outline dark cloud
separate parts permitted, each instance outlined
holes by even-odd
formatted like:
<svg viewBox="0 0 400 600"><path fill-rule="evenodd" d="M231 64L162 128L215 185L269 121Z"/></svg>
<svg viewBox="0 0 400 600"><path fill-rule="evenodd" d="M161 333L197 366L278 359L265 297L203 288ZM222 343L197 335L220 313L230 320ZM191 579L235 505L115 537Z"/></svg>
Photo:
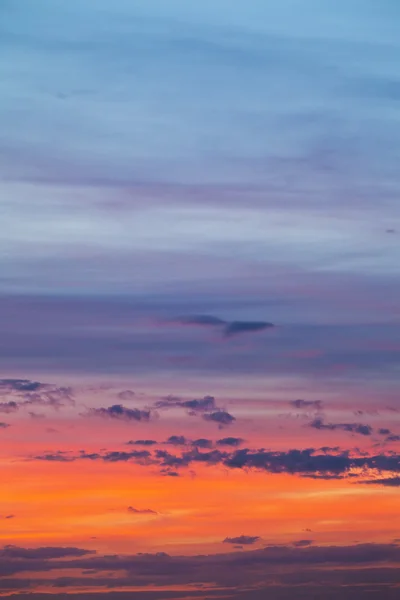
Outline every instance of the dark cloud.
<svg viewBox="0 0 400 600"><path fill-rule="evenodd" d="M136 399L136 393L131 390L126 390L119 392L117 395L118 398L123 401L127 401L131 400Z"/></svg>
<svg viewBox="0 0 400 600"><path fill-rule="evenodd" d="M189 442L188 441L183 435L177 436L179 435L172 435L164 442L165 444L174 445L185 445Z"/></svg>
<svg viewBox="0 0 400 600"><path fill-rule="evenodd" d="M237 537L228 537L223 540L223 543L235 544L244 545L251 545L257 542L261 539L260 536L255 536L241 535Z"/></svg>
<svg viewBox="0 0 400 600"><path fill-rule="evenodd" d="M128 512L135 514L145 514L156 515L159 514L155 511L151 509L138 509L131 506L129 506L127 510L128 510Z"/></svg>
<svg viewBox="0 0 400 600"><path fill-rule="evenodd" d="M6 515L3 517L2 518L6 520L9 520L15 518L15 515L11 514L10 515Z"/></svg>
<svg viewBox="0 0 400 600"><path fill-rule="evenodd" d="M324 423L321 418L317 418L308 424L311 427L320 430L342 430L347 432L359 434L364 436L368 436L372 434L373 430L371 426L362 424L354 423L342 423L336 424L328 423Z"/></svg>
<svg viewBox="0 0 400 600"><path fill-rule="evenodd" d="M151 410L143 410L135 408L127 408L120 404L116 404L106 408L90 408L84 416L100 417L107 419L112 419L126 421L149 421L151 416Z"/></svg>
<svg viewBox="0 0 400 600"><path fill-rule="evenodd" d="M155 403L155 408L168 408L179 407L187 409L191 414L194 414L211 411L217 408L216 405L214 396L206 396L200 399L184 400L177 398L173 396L167 396L167 397Z"/></svg>
<svg viewBox="0 0 400 600"><path fill-rule="evenodd" d="M375 485L382 485L388 487L400 487L400 476L396 477L379 478L364 481L358 482L362 484Z"/></svg>
<svg viewBox="0 0 400 600"><path fill-rule="evenodd" d="M276 327L271 323L263 321L234 321L229 323L228 323L224 329L224 333L226 337L229 337L243 333L259 332L268 329Z"/></svg>
<svg viewBox="0 0 400 600"><path fill-rule="evenodd" d="M115 596L111 588L117 585L119 589L129 588L125 597L119 591L115 597L130 600L133 596L132 588L149 586L160 591L160 600L168 597L168 588L197 583L190 591L190 597L198 595L204 598L211 598L214 590L218 592L216 597L230 598L229 593L241 593L234 598L248 599L253 589L260 595L250 597L259 600L268 598L289 600L294 597L303 599L314 598L323 584L324 598L332 600L342 599L349 585L352 591L347 600L362 597L360 584L379 584L380 595L375 598L389 598L383 585L395 585L400 583L398 564L400 560L400 547L396 544L361 544L345 546L270 546L263 549L194 556L170 556L166 553L127 555L91 555L86 551L71 549L85 554L63 554L67 549L31 549L11 556L1 557L0 568L2 592L7 585L11 589L24 590L47 586L60 590L70 588L76 593L75 600L101 598L100 592L109 592L103 597L111 600ZM241 538L250 546L258 536L241 536L227 539L226 544ZM337 595L331 596L326 594L325 583L338 585ZM24 572L28 572L32 579L17 578L3 579ZM88 594L92 587L100 588L99 596ZM52 570L55 576L46 580L42 578ZM137 598L141 600L147 597L141 590ZM278 584L279 595L271 595ZM62 570L72 574L63 577ZM71 597L58 594L58 599ZM80 575L84 570L87 574L84 578ZM77 587L81 588L81 592L75 592ZM184 589L185 598L189 592ZM286 596L285 586L289 586Z"/></svg>
<svg viewBox="0 0 400 600"><path fill-rule="evenodd" d="M4 422L0 422L0 428L4 429L10 427L10 425L9 424Z"/></svg>
<svg viewBox="0 0 400 600"><path fill-rule="evenodd" d="M283 452L260 449L252 449L244 448L229 452L224 452L215 449L208 452L201 452L197 446L189 450L174 455L166 450L158 449L153 453L147 450L134 450L130 452L114 451L99 453L89 453L82 451L77 454L59 451L36 456L32 459L57 462L68 462L80 460L100 460L106 462L127 462L131 461L137 464L159 466L161 471L184 468L200 463L234 469L254 469L275 474L285 473L305 477L324 480L348 478L355 482L361 478L362 471L368 470L375 473L389 472L393 475L400 473L400 455L391 452L384 454L371 455L364 453L353 457L349 451L330 453L311 448L299 450L295 449ZM360 471L359 475L351 471ZM381 483L379 479L373 482ZM382 486L386 480L382 480Z"/></svg>
<svg viewBox="0 0 400 600"><path fill-rule="evenodd" d="M46 384L35 381L24 379L0 379L0 390L4 391L8 391L25 392L35 392L46 388Z"/></svg>
<svg viewBox="0 0 400 600"><path fill-rule="evenodd" d="M302 548L311 546L313 544L313 540L305 539L301 539L303 540L299 540L292 542L292 545L297 548Z"/></svg>
<svg viewBox="0 0 400 600"><path fill-rule="evenodd" d="M191 316L185 316L174 319L174 322L185 325L214 326L222 326L226 325L226 321L214 316L210 315L193 315Z"/></svg>
<svg viewBox="0 0 400 600"><path fill-rule="evenodd" d="M264 321L227 321L211 315L194 315L192 316L186 316L173 319L172 322L184 325L195 325L205 327L216 327L221 328L225 337L229 337L243 333L249 333L256 332L275 327L274 324Z"/></svg>
<svg viewBox="0 0 400 600"><path fill-rule="evenodd" d="M308 400L298 399L290 402L290 404L296 408L301 409L306 409L310 408L321 409L323 405L322 401L318 400L316 401Z"/></svg>
<svg viewBox="0 0 400 600"><path fill-rule="evenodd" d="M201 438L191 441L191 445L200 448L212 448L213 444L212 440L207 439L203 438Z"/></svg>
<svg viewBox="0 0 400 600"><path fill-rule="evenodd" d="M236 447L241 445L245 440L241 438L231 437L228 437L220 439L216 442L218 447L219 446L227 446Z"/></svg>
<svg viewBox="0 0 400 600"><path fill-rule="evenodd" d="M42 413L38 413L31 411L30 410L29 415L30 417L35 420L40 420L46 418L46 415Z"/></svg>
<svg viewBox="0 0 400 600"><path fill-rule="evenodd" d="M47 559L45 560L56 559L67 557L80 557L95 554L95 551L72 547L42 547L31 549L33 548L24 548L12 545L8 545L0 549L0 558L5 559L11 558L16 559Z"/></svg>
<svg viewBox="0 0 400 600"><path fill-rule="evenodd" d="M390 434L386 439L386 441L391 442L399 442L400 440L400 435Z"/></svg>
<svg viewBox="0 0 400 600"><path fill-rule="evenodd" d="M145 439L142 440L131 440L126 443L129 445L149 446L151 446L157 444L157 443L155 440Z"/></svg>
<svg viewBox="0 0 400 600"><path fill-rule="evenodd" d="M391 434L391 431L389 429L385 428L381 428L377 430L380 435L387 435Z"/></svg>
<svg viewBox="0 0 400 600"><path fill-rule="evenodd" d="M228 412L221 409L211 413L207 413L203 415L203 419L207 421L214 422L218 424L220 428L230 425L237 419Z"/></svg>
<svg viewBox="0 0 400 600"><path fill-rule="evenodd" d="M8 402L4 402L0 403L0 413L3 413L8 414L17 412L19 408L18 404L14 401L10 401Z"/></svg>

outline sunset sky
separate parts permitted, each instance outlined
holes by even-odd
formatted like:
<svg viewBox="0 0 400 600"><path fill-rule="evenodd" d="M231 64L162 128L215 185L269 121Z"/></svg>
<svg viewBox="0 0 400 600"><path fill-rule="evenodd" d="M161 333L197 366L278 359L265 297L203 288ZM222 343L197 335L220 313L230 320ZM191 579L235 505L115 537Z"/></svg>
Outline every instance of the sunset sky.
<svg viewBox="0 0 400 600"><path fill-rule="evenodd" d="M397 600L400 595L400 3L391 0L0 0L0 520L0 595L18 600Z"/></svg>

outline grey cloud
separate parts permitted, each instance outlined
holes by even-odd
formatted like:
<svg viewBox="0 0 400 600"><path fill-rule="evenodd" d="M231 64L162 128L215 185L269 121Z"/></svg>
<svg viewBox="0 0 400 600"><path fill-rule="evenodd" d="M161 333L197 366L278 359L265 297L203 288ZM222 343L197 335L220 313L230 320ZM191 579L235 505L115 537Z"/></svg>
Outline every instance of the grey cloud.
<svg viewBox="0 0 400 600"><path fill-rule="evenodd" d="M313 544L313 540L305 539L301 539L303 540L299 540L292 542L292 545L297 548L302 548L311 546Z"/></svg>
<svg viewBox="0 0 400 600"><path fill-rule="evenodd" d="M336 424L328 423L326 424L321 418L316 418L308 425L314 429L323 430L341 430L353 433L356 433L364 436L368 436L372 434L373 430L371 426L357 423L340 423Z"/></svg>
<svg viewBox="0 0 400 600"><path fill-rule="evenodd" d="M131 506L129 506L127 510L128 510L128 512L135 514L145 514L156 515L159 514L155 511L151 509L138 509Z"/></svg>
<svg viewBox="0 0 400 600"><path fill-rule="evenodd" d="M400 476L395 477L379 478L358 482L361 484L374 485L382 485L388 487L400 487Z"/></svg>
<svg viewBox="0 0 400 600"><path fill-rule="evenodd" d="M255 536L241 535L237 537L228 537L223 540L223 543L235 544L244 545L251 545L257 542L261 539L260 536Z"/></svg>
<svg viewBox="0 0 400 600"><path fill-rule="evenodd" d="M230 337L236 335L244 333L249 333L262 331L268 329L276 327L271 323L263 321L234 321L227 324L224 330L225 337Z"/></svg>
<svg viewBox="0 0 400 600"><path fill-rule="evenodd" d="M173 445L185 445L189 442L188 441L185 437L185 436L180 435L180 436L175 435L171 435L164 443L166 444Z"/></svg>
<svg viewBox="0 0 400 600"><path fill-rule="evenodd" d="M191 445L201 448L212 448L213 444L212 440L207 439L203 438L201 438L191 441Z"/></svg>
<svg viewBox="0 0 400 600"><path fill-rule="evenodd" d="M155 403L155 408L168 408L179 407L187 409L193 414L211 411L216 408L215 398L212 396L205 396L200 399L182 400L173 396L167 396L167 397Z"/></svg>
<svg viewBox="0 0 400 600"><path fill-rule="evenodd" d="M50 547L28 548L24 548L12 545L8 545L0 549L0 557L3 559L13 558L14 559L57 559L67 557L80 557L95 554L95 551L72 547Z"/></svg>
<svg viewBox="0 0 400 600"><path fill-rule="evenodd" d="M359 470L368 469L377 473L385 471L395 475L400 473L400 456L392 452L385 454L370 455L366 453L356 456L351 456L349 451L343 451L336 453L325 452L321 454L319 450L311 448L301 450L293 449L283 452L273 451L262 449L252 449L244 448L229 452L223 452L219 450L211 450L207 452L200 452L198 447L178 454L172 454L166 450L157 449L153 454L147 450L135 450L130 452L116 451L111 451L100 453L87 453L83 451L77 454L60 451L36 456L32 459L57 462L68 462L80 460L99 460L107 462L127 462L132 461L142 465L154 465L166 470L185 468L195 464L200 463L234 469L254 469L276 474L285 473L304 477L329 480L335 479L349 478L356 483L362 476L350 472L355 469ZM376 479L376 483L384 485L387 481Z"/></svg>
<svg viewBox="0 0 400 600"><path fill-rule="evenodd" d="M149 439L144 439L140 440L131 440L126 443L129 445L150 446L157 444L157 441Z"/></svg>
<svg viewBox="0 0 400 600"><path fill-rule="evenodd" d="M136 393L131 390L126 390L119 392L118 395L117 395L120 400L127 401L131 400L136 399Z"/></svg>
<svg viewBox="0 0 400 600"><path fill-rule="evenodd" d="M10 425L9 424L4 422L0 422L0 428L4 429L10 427Z"/></svg>
<svg viewBox="0 0 400 600"><path fill-rule="evenodd" d="M87 413L82 416L100 417L106 419L111 419L125 421L149 421L151 416L151 410L143 410L135 408L131 409L118 404L105 408L90 408Z"/></svg>
<svg viewBox="0 0 400 600"><path fill-rule="evenodd" d="M17 412L19 408L18 404L14 401L10 401L8 402L4 402L0 403L0 413L3 413L8 414Z"/></svg>
<svg viewBox="0 0 400 600"><path fill-rule="evenodd" d="M322 401L319 400L315 401L299 399L292 401L289 403L296 408L301 409L313 408L318 409L318 410L322 408Z"/></svg>
<svg viewBox="0 0 400 600"><path fill-rule="evenodd" d="M227 321L211 315L192 315L194 316L180 317L172 320L172 322L185 325L195 325L207 327L217 327L221 329L224 336L229 337L243 333L249 333L256 332L275 327L274 324L264 321Z"/></svg>
<svg viewBox="0 0 400 600"><path fill-rule="evenodd" d="M224 426L228 426L232 424L236 419L235 417L228 412L221 409L211 413L207 413L203 415L203 419L207 421L214 422L218 424L219 428L223 428Z"/></svg>
<svg viewBox="0 0 400 600"><path fill-rule="evenodd" d="M218 446L229 446L236 447L241 445L245 440L241 438L231 437L227 437L217 440L217 442L216 442Z"/></svg>

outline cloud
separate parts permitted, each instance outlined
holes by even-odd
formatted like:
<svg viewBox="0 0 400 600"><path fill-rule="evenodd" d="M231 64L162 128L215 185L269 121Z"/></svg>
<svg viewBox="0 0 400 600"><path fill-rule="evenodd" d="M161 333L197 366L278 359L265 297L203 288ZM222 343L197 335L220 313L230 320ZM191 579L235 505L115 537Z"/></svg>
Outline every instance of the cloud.
<svg viewBox="0 0 400 600"><path fill-rule="evenodd" d="M2 517L3 519L8 520L15 518L15 515L14 514L10 514L8 515L4 515L6 516Z"/></svg>
<svg viewBox="0 0 400 600"><path fill-rule="evenodd" d="M36 405L49 406L57 409L67 404L74 405L73 390L69 387L62 387L51 384L34 381L27 379L0 379L0 394L5 395L14 395L19 402L11 401L1 404L4 412L15 412L22 406Z"/></svg>
<svg viewBox="0 0 400 600"><path fill-rule="evenodd" d="M189 316L178 317L172 321L179 324L188 325L211 326L220 326L226 325L226 321L214 316L208 315L193 315Z"/></svg>
<svg viewBox="0 0 400 600"><path fill-rule="evenodd" d="M364 436L368 436L372 434L373 430L372 426L362 424L354 423L343 423L335 424L329 423L325 424L322 419L318 418L309 423L309 427L320 430L342 430L347 432L356 433Z"/></svg>
<svg viewBox="0 0 400 600"><path fill-rule="evenodd" d="M175 323L185 325L192 325L204 327L216 327L221 329L225 337L229 337L245 333L252 333L262 331L276 326L270 322L262 321L227 321L211 315L193 315L189 316L179 317L171 321Z"/></svg>
<svg viewBox="0 0 400 600"><path fill-rule="evenodd" d="M183 435L178 436L176 435L172 435L164 442L165 444L176 445L185 445L189 442L188 441Z"/></svg>
<svg viewBox="0 0 400 600"><path fill-rule="evenodd" d="M203 415L203 419L207 421L217 423L220 429L224 427L224 426L228 426L235 422L236 418L228 412L222 409L220 409L211 413L207 413Z"/></svg>
<svg viewBox="0 0 400 600"><path fill-rule="evenodd" d="M187 409L191 414L195 414L214 410L216 408L215 398L212 396L205 396L200 399L182 400L173 396L169 396L157 402L154 405L156 409L162 408L168 408L179 407Z"/></svg>
<svg viewBox="0 0 400 600"><path fill-rule="evenodd" d="M17 412L19 408L18 404L14 401L10 401L8 402L4 402L0 403L0 413L3 413L8 414Z"/></svg>
<svg viewBox="0 0 400 600"><path fill-rule="evenodd" d="M65 591L79 587L78 597L87 600L102 597L100 592L111 594L103 596L111 599L115 597L110 590L117 583L119 589L126 589L126 595L117 592L115 598L131 599L135 587L145 588L150 585L161 593L158 600L177 597L173 591L170 596L167 588L197 583L191 590L190 596L211 597L214 591L227 597L227 588L236 594L232 598L248 599L253 590L262 590L255 598L289 599L301 589L305 598L315 597L315 587L336 582L338 595L328 598L342 598L349 585L351 593L346 598L362 597L360 584L380 583L375 598L386 597L386 585L399 583L400 546L393 543L381 544L377 543L342 546L272 546L262 549L249 549L246 553L236 552L191 556L171 556L163 552L131 555L98 555L75 549L84 555L66 555L64 548L42 549L22 549L13 556L2 557L0 564L1 583L5 584L4 577L25 572L32 574L32 579L15 578L5 581L13 589L27 589L46 586ZM241 536L226 539L225 543L233 544L235 539L242 539L248 545L255 543L257 536ZM147 598L140 590L137 598ZM66 571L72 575L63 577L61 571ZM43 579L49 571L53 571L47 580ZM94 587L98 588L99 595L93 593ZM84 579L80 574L83 570L87 573ZM378 572L379 566L384 567L384 571ZM39 600L39 596L32 596L33 600ZM70 597L58 594L59 598ZM187 589L182 593L187 597Z"/></svg>
<svg viewBox="0 0 400 600"><path fill-rule="evenodd" d="M323 452L314 448L302 449L292 449L285 452L260 449L242 448L229 452L225 452L215 449L208 452L201 452L199 448L195 447L188 451L184 451L179 454L172 454L166 450L158 449L153 452L146 450L134 450L130 452L116 451L110 451L99 453L89 453L82 451L77 454L60 451L34 456L32 460L40 460L60 463L81 460L98 460L106 462L133 462L145 466L157 466L162 470L176 470L200 463L232 469L253 469L274 474L288 474L323 480L348 478L355 483L361 478L363 471L368 470L372 473L378 474L384 472L390 473L394 476L400 472L400 455L391 452L384 454L370 455L366 453L352 457L349 451L342 451L335 453ZM387 482L383 479L382 486ZM376 483L381 483L377 478Z"/></svg>
<svg viewBox="0 0 400 600"><path fill-rule="evenodd" d="M311 546L313 544L313 540L305 539L301 539L303 540L300 540L292 542L292 545L297 548L302 548Z"/></svg>
<svg viewBox="0 0 400 600"><path fill-rule="evenodd" d="M291 401L290 400L290 404L296 408L301 409L306 409L310 408L321 409L323 404L321 400L314 401L308 400L299 399Z"/></svg>
<svg viewBox="0 0 400 600"><path fill-rule="evenodd" d="M151 410L142 410L135 408L127 408L120 404L116 404L106 408L90 408L87 413L82 416L99 417L106 419L112 419L124 421L149 421L151 416Z"/></svg>
<svg viewBox="0 0 400 600"><path fill-rule="evenodd" d="M244 545L251 545L257 542L261 539L260 536L255 536L241 535L237 537L228 537L223 540L223 543L235 544Z"/></svg>
<svg viewBox="0 0 400 600"><path fill-rule="evenodd" d="M48 384L44 384L36 381L32 381L27 379L0 379L0 390L4 391L8 391L25 392L35 392L46 388Z"/></svg>
<svg viewBox="0 0 400 600"><path fill-rule="evenodd" d="M203 438L201 438L191 441L191 445L200 448L212 448L213 444L212 440L207 439Z"/></svg>
<svg viewBox="0 0 400 600"><path fill-rule="evenodd" d="M156 515L159 514L155 511L151 509L138 509L131 506L129 506L127 510L128 510L128 512L135 514L147 514Z"/></svg>
<svg viewBox="0 0 400 600"><path fill-rule="evenodd" d="M16 559L26 559L31 560L40 559L44 559L48 560L69 557L81 557L96 554L96 552L92 550L88 550L74 547L50 547L28 548L24 548L12 545L8 545L0 549L0 558L5 559L11 558Z"/></svg>
<svg viewBox="0 0 400 600"><path fill-rule="evenodd" d="M217 443L216 441L217 446L229 446L236 447L241 445L245 440L241 438L231 437L227 437L217 440Z"/></svg>
<svg viewBox="0 0 400 600"><path fill-rule="evenodd" d="M10 427L10 424L4 422L0 422L0 428L4 429Z"/></svg>
<svg viewBox="0 0 400 600"><path fill-rule="evenodd" d="M400 487L400 476L395 477L379 478L358 482L361 484L374 485L382 485L388 487Z"/></svg>
<svg viewBox="0 0 400 600"><path fill-rule="evenodd" d="M126 443L129 445L150 446L157 444L157 441L149 439L144 439L140 440L131 440Z"/></svg>
<svg viewBox="0 0 400 600"><path fill-rule="evenodd" d="M118 398L123 401L127 401L131 400L136 399L136 393L131 390L126 390L119 392L117 395Z"/></svg>
<svg viewBox="0 0 400 600"><path fill-rule="evenodd" d="M231 337L239 334L257 332L276 327L271 323L263 321L234 321L227 324L224 330L225 337Z"/></svg>

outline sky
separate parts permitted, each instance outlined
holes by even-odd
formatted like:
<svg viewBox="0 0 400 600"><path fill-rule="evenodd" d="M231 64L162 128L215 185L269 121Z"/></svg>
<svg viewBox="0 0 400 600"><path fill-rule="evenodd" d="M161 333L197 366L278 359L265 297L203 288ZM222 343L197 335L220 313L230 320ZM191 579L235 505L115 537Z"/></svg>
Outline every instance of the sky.
<svg viewBox="0 0 400 600"><path fill-rule="evenodd" d="M400 43L398 32L400 5L393 0L201 0L0 0L0 430L0 595L18 600L264 600L398 599L400 584L400 173Z"/></svg>

